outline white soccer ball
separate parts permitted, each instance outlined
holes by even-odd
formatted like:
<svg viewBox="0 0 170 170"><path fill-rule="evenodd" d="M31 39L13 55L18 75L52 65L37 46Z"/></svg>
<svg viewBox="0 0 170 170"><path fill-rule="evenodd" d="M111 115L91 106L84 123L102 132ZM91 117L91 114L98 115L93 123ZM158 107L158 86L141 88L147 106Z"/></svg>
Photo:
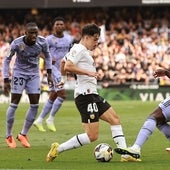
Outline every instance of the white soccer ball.
<svg viewBox="0 0 170 170"><path fill-rule="evenodd" d="M94 155L95 159L101 162L109 162L113 157L113 150L111 146L109 144L105 143L101 143L97 145L94 150Z"/></svg>

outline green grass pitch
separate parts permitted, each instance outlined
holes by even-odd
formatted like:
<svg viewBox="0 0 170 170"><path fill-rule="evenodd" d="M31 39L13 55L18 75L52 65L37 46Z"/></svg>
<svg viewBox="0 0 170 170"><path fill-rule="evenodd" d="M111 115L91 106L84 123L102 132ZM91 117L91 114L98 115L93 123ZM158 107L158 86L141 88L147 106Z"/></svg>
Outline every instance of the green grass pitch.
<svg viewBox="0 0 170 170"><path fill-rule="evenodd" d="M144 145L142 149L142 157L141 155L142 162L130 162L124 163L120 162L120 157L118 154L114 153L113 159L108 163L100 163L95 160L93 154L93 150L96 145L102 142L109 143L115 149L115 145L111 138L110 126L107 123L100 121L100 132L99 139L95 142L77 149L70 150L62 153L52 163L48 163L44 160L50 148L51 143L56 141L60 143L65 141L74 135L83 132L83 128L81 126L80 117L73 101L65 101L56 116L55 123L57 131L53 132L48 131L44 132L40 132L34 127L31 128L28 134L30 140L31 148L27 149L22 147L17 140L17 149L10 149L6 146L5 139L5 115L8 104L1 104L0 129L0 169L40 169L71 170L144 170L157 170L170 169L170 154L165 152L165 148L170 146L169 141L165 139L164 135L156 129L152 136L150 138ZM120 116L127 142L128 145L132 145L140 128L147 117L149 113L151 113L158 103L156 102L127 101L126 101L112 101L111 104ZM26 112L29 105L27 104L20 104L16 113L16 118L14 123L13 134L15 138L22 128L22 127ZM41 103L39 110L40 111L42 107Z"/></svg>

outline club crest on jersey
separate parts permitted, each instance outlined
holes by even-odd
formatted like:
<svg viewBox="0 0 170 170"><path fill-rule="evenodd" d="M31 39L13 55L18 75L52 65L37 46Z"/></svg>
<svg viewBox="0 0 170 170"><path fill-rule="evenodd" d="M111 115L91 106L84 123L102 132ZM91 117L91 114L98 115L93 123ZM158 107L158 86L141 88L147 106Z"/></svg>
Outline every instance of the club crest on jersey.
<svg viewBox="0 0 170 170"><path fill-rule="evenodd" d="M25 47L25 45L24 44L20 44L19 49L21 50L19 51L24 51Z"/></svg>
<svg viewBox="0 0 170 170"><path fill-rule="evenodd" d="M94 119L95 117L95 115L94 114L90 114L90 119Z"/></svg>

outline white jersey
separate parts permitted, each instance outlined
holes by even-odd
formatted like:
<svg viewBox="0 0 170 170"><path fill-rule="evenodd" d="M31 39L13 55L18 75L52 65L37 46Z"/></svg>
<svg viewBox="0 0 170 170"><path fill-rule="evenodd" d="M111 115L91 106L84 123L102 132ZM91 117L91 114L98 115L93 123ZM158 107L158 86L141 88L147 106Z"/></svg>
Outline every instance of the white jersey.
<svg viewBox="0 0 170 170"><path fill-rule="evenodd" d="M94 60L90 53L90 52L86 47L81 44L74 44L70 51L66 56L67 60L69 60L73 62L73 64L74 64L78 67L92 72L96 72L96 70ZM90 94L98 94L97 89L97 81L95 77L91 77L86 75L76 75L77 77L74 93L74 98L75 98L81 94L85 95Z"/></svg>

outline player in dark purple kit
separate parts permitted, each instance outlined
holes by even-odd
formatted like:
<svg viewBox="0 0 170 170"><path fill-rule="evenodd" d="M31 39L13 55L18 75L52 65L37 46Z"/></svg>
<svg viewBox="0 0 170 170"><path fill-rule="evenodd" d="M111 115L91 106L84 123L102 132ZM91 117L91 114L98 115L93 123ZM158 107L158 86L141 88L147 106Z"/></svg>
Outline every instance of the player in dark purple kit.
<svg viewBox="0 0 170 170"><path fill-rule="evenodd" d="M12 130L14 122L15 116L15 112L17 108L21 98L24 89L28 95L30 103L30 106L27 112L22 130L18 135L17 138L21 143L24 147L29 148L30 146L27 136L27 134L34 121L37 114L38 109L39 105L39 99L41 90L40 81L39 60L39 56L42 52L44 54L47 72L47 78L49 86L53 86L53 82L51 74L52 66L52 59L49 51L49 47L47 42L44 37L38 35L38 26L33 22L29 22L26 26L26 30L25 35L19 37L12 42L10 47L9 54L5 57L3 69L4 83L4 92L7 96L11 89L11 101L6 113L6 141L7 145L11 148L16 148L17 146L12 134ZM10 63L12 58L16 53L16 57L12 73L12 78L11 83L9 79L9 75Z"/></svg>

